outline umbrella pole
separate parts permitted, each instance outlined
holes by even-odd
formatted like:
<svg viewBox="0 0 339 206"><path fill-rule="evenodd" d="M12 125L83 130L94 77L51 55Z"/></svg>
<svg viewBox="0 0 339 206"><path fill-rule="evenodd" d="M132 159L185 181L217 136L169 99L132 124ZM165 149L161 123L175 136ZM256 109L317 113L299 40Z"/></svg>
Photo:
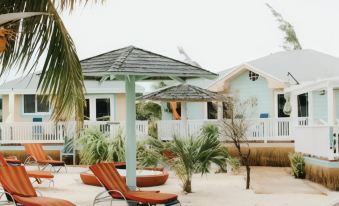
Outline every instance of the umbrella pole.
<svg viewBox="0 0 339 206"><path fill-rule="evenodd" d="M184 137L186 137L187 138L189 134L188 135L188 130L187 115L187 103L185 102L181 102L181 120L183 132Z"/></svg>
<svg viewBox="0 0 339 206"><path fill-rule="evenodd" d="M136 109L135 102L136 98L135 91L135 76L126 76L125 82L126 98L126 124L125 128L126 134L126 138L125 142L126 146L126 152L125 150L126 156L126 183L131 190L135 190L136 188Z"/></svg>

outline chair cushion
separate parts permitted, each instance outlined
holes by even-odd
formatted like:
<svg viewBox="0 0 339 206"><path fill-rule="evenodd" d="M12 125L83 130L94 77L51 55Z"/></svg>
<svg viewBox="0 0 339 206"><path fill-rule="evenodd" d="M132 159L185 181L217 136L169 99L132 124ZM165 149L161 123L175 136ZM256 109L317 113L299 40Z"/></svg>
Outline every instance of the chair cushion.
<svg viewBox="0 0 339 206"><path fill-rule="evenodd" d="M68 201L60 199L44 197L22 197L15 195L13 195L13 197L17 202L22 204L26 206L74 206L76 205Z"/></svg>
<svg viewBox="0 0 339 206"><path fill-rule="evenodd" d="M177 195L174 194L160 193L149 192L143 191L144 192L132 191L125 193L125 196L127 199L143 203L156 204L163 204L169 202L171 202L177 200Z"/></svg>
<svg viewBox="0 0 339 206"><path fill-rule="evenodd" d="M41 178L50 179L54 178L54 175L52 173L44 171L27 171L28 176L31 178Z"/></svg>

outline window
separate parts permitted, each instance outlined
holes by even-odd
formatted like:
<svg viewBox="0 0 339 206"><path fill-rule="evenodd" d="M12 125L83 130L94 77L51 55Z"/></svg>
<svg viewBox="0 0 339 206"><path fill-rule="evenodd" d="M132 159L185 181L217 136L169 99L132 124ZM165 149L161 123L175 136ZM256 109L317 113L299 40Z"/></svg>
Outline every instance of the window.
<svg viewBox="0 0 339 206"><path fill-rule="evenodd" d="M213 102L207 102L207 115L208 119L217 119L217 104Z"/></svg>
<svg viewBox="0 0 339 206"><path fill-rule="evenodd" d="M258 74L251 71L249 71L249 79L253 81L256 81L258 79L259 75Z"/></svg>
<svg viewBox="0 0 339 206"><path fill-rule="evenodd" d="M277 95L278 109L278 117L288 117L291 116L284 113L284 108L286 101L285 96L284 98L284 94L279 94Z"/></svg>
<svg viewBox="0 0 339 206"><path fill-rule="evenodd" d="M48 100L41 95L38 95L36 96L37 100L37 112L40 113L48 113L49 111L49 104Z"/></svg>
<svg viewBox="0 0 339 206"><path fill-rule="evenodd" d="M97 121L109 121L110 119L110 99L108 98L100 98L96 99L96 117Z"/></svg>
<svg viewBox="0 0 339 206"><path fill-rule="evenodd" d="M298 117L308 117L308 95L309 94L306 93L298 95Z"/></svg>
<svg viewBox="0 0 339 206"><path fill-rule="evenodd" d="M23 102L24 109L24 113L28 114L39 113L48 113L49 111L49 104L48 100L44 99L42 95L24 95Z"/></svg>
<svg viewBox="0 0 339 206"><path fill-rule="evenodd" d="M90 104L89 99L85 99L85 103L86 103L84 110L84 120L89 120L90 118Z"/></svg>

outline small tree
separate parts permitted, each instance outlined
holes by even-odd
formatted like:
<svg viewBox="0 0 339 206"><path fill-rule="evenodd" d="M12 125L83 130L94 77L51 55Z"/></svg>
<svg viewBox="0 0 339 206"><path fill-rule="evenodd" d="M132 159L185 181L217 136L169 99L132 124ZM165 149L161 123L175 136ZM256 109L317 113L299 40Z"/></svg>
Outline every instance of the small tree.
<svg viewBox="0 0 339 206"><path fill-rule="evenodd" d="M237 151L242 165L246 166L246 189L249 189L250 185L250 154L251 150L247 138L247 133L249 126L249 121L248 117L250 116L250 111L256 104L256 99L250 99L240 103L237 99L230 98L225 101L227 110L225 112L226 119L222 120L220 124L220 133L222 138L227 141L233 143ZM244 145L246 149L243 148Z"/></svg>

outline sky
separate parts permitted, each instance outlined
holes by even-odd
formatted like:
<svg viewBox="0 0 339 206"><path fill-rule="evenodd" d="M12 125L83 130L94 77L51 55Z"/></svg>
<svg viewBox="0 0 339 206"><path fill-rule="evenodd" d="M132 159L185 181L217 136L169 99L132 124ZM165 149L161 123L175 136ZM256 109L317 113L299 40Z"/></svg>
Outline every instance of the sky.
<svg viewBox="0 0 339 206"><path fill-rule="evenodd" d="M205 69L216 72L229 68L247 61L255 59L282 50L283 34L278 28L278 23L265 4L267 2L279 12L288 21L293 25L302 46L306 49L313 49L339 57L339 1L335 0L269 0L265 1L259 0L107 0L102 4L90 4L78 7L71 15L67 12L62 14L62 18L75 43L80 59L127 46L132 45L180 60L185 58L179 54L177 47L182 46L192 59L197 62Z"/></svg>

